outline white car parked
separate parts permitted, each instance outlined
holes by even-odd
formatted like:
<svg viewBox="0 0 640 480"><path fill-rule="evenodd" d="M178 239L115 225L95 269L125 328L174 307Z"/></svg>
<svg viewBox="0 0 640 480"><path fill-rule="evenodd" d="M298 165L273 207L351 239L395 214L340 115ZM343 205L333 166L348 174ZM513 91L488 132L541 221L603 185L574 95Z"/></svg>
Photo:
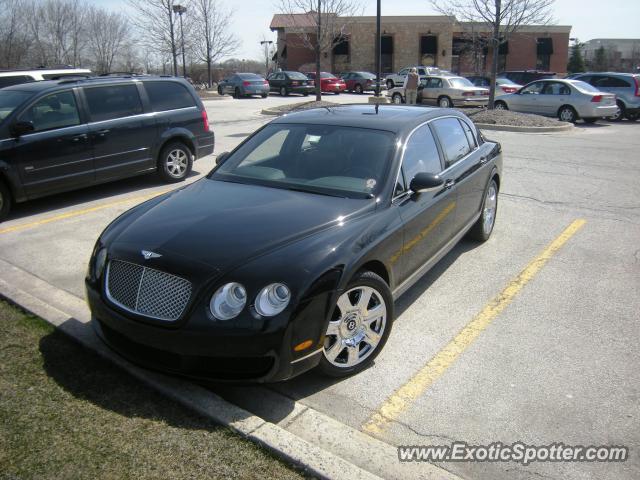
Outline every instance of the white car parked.
<svg viewBox="0 0 640 480"><path fill-rule="evenodd" d="M549 79L535 81L530 83L517 92L501 96L495 103L495 109L509 110L551 116L557 116L561 121L574 122L581 119L588 123L593 123L600 118L614 116L617 110L616 99L615 95L606 93L582 81L562 79Z"/></svg>
<svg viewBox="0 0 640 480"><path fill-rule="evenodd" d="M419 65L414 66L409 66L402 69L397 73L390 74L386 76L384 81L388 89L391 89L395 87L401 87L404 83L405 79L411 68L416 68L420 80L426 79L428 76L435 75L449 75L449 71L442 70L436 67L427 67Z"/></svg>

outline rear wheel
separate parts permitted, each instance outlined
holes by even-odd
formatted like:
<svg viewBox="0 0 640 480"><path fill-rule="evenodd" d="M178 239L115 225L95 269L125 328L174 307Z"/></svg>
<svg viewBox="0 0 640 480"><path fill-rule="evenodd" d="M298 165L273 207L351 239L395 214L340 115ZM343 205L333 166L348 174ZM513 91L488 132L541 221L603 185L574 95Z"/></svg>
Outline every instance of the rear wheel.
<svg viewBox="0 0 640 480"><path fill-rule="evenodd" d="M182 181L189 175L193 164L192 153L186 145L180 142L171 142L163 148L159 158L158 172L162 179L168 183L174 183Z"/></svg>
<svg viewBox="0 0 640 480"><path fill-rule="evenodd" d="M639 114L637 113L627 113L626 116L627 120L634 122L638 120L639 116Z"/></svg>
<svg viewBox="0 0 640 480"><path fill-rule="evenodd" d="M566 105L559 109L558 113L558 117L560 121L572 123L576 123L578 116L574 108L570 106Z"/></svg>
<svg viewBox="0 0 640 480"><path fill-rule="evenodd" d="M354 88L356 93L358 94L362 94L363 93L363 89L361 85L360 84L356 84Z"/></svg>
<svg viewBox="0 0 640 480"><path fill-rule="evenodd" d="M280 95L283 96L288 96L289 93L287 89L284 86L280 88Z"/></svg>
<svg viewBox="0 0 640 480"><path fill-rule="evenodd" d="M326 331L323 354L318 367L325 375L333 377L344 377L361 371L369 366L385 345L391 331L393 316L393 300L389 287L381 277L371 271L363 271L356 274L336 303L333 314Z"/></svg>
<svg viewBox="0 0 640 480"><path fill-rule="evenodd" d="M492 178L487 188L483 202L481 215L468 233L468 237L479 242L484 242L488 240L493 230L497 213L498 199L498 189L497 182Z"/></svg>
<svg viewBox="0 0 640 480"><path fill-rule="evenodd" d="M616 113L612 116L610 118L611 121L621 121L623 117L624 117L626 113L625 110L626 110L625 106L622 102L618 100L616 103L618 108L617 107Z"/></svg>
<svg viewBox="0 0 640 480"><path fill-rule="evenodd" d="M392 102L395 104L401 104L403 103L403 99L401 94L399 93L394 93L392 97Z"/></svg>
<svg viewBox="0 0 640 480"><path fill-rule="evenodd" d="M12 199L10 191L6 184L0 179L0 221L4 220L7 216L11 208L12 203Z"/></svg>
<svg viewBox="0 0 640 480"><path fill-rule="evenodd" d="M225 95L224 94L223 90L221 86L218 86L217 90L219 95L221 96Z"/></svg>
<svg viewBox="0 0 640 480"><path fill-rule="evenodd" d="M242 97L241 93L239 88L235 88L234 93L234 98L238 99Z"/></svg>
<svg viewBox="0 0 640 480"><path fill-rule="evenodd" d="M503 101L496 101L494 104L494 109L497 110L508 110L508 108L507 104Z"/></svg>
<svg viewBox="0 0 640 480"><path fill-rule="evenodd" d="M267 98L268 94L267 93L263 93L262 95L261 93L261 97L264 98L262 99Z"/></svg>
<svg viewBox="0 0 640 480"><path fill-rule="evenodd" d="M450 108L454 105L453 104L450 98L446 96L443 96L438 99L438 104L440 108Z"/></svg>

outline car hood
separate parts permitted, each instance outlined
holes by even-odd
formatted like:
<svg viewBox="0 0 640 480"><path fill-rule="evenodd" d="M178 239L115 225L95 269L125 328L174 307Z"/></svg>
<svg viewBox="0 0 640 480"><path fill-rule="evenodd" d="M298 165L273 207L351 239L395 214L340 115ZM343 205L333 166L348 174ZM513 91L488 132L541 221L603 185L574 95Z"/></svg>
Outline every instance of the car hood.
<svg viewBox="0 0 640 480"><path fill-rule="evenodd" d="M117 232L111 241L114 246L138 252L143 249L163 254L171 254L209 265L222 273L263 254L307 236L315 234L375 210L376 202L372 199L349 199L261 186L202 179L187 187L174 191L158 201L124 218L125 226L116 226Z"/></svg>

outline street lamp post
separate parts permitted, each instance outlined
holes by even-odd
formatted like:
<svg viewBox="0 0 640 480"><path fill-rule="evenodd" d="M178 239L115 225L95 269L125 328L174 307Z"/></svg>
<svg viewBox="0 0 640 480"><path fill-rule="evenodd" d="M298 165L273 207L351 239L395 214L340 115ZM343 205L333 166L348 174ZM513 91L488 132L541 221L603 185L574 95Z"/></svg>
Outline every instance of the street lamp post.
<svg viewBox="0 0 640 480"><path fill-rule="evenodd" d="M381 0L377 0L376 28L376 42L375 46L376 64L376 83L375 96L378 97L380 96L381 70Z"/></svg>
<svg viewBox="0 0 640 480"><path fill-rule="evenodd" d="M262 40L264 41L260 41L260 44L264 46L265 52L265 61L266 59L265 66L265 76L269 75L268 74L269 60L269 46L273 44L273 41L272 41Z"/></svg>
<svg viewBox="0 0 640 480"><path fill-rule="evenodd" d="M183 13L186 13L187 9L186 7L178 4L173 4L173 12L178 14L180 19L181 41L182 58L183 68L183 77L187 78L186 71L185 51L184 44L184 39L183 22L182 17Z"/></svg>

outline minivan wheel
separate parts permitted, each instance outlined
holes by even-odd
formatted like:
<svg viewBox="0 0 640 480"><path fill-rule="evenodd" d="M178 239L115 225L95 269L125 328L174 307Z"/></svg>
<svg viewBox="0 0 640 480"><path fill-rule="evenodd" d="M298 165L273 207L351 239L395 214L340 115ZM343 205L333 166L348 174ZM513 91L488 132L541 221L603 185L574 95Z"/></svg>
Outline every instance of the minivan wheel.
<svg viewBox="0 0 640 480"><path fill-rule="evenodd" d="M10 191L6 184L0 179L0 221L4 220L7 216L11 208L12 200Z"/></svg>
<svg viewBox="0 0 640 480"><path fill-rule="evenodd" d="M361 271L354 276L338 299L326 332L322 357L318 367L323 374L333 377L342 377L354 374L368 367L383 348L391 331L394 312L393 299L389 287L381 277L371 271Z"/></svg>
<svg viewBox="0 0 640 480"><path fill-rule="evenodd" d="M480 242L484 242L488 240L494 228L498 204L498 186L496 181L492 178L486 190L482 206L481 215L469 231L467 235L470 239Z"/></svg>
<svg viewBox="0 0 640 480"><path fill-rule="evenodd" d="M286 88L284 86L280 88L280 95L283 96L288 96L288 92Z"/></svg>
<svg viewBox="0 0 640 480"><path fill-rule="evenodd" d="M616 103L618 108L617 109L615 114L609 118L612 121L621 121L625 115L625 110L626 110L624 105L621 101L617 101Z"/></svg>
<svg viewBox="0 0 640 480"><path fill-rule="evenodd" d="M168 183L174 183L182 181L188 176L191 171L193 161L191 152L187 146L180 142L172 142L164 147L160 155L158 172L163 180Z"/></svg>

